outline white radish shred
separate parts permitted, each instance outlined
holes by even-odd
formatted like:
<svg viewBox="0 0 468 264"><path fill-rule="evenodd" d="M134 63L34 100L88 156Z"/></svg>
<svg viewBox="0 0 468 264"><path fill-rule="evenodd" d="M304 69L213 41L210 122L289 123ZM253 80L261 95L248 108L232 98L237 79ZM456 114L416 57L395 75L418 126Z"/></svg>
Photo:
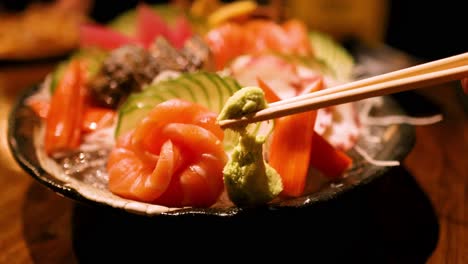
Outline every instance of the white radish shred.
<svg viewBox="0 0 468 264"><path fill-rule="evenodd" d="M364 99L366 100L361 100L362 105L362 109L359 112L359 118L361 122L369 116L370 116L370 113L373 107L378 107L382 105L383 103L383 101L381 97L373 97L375 98Z"/></svg>
<svg viewBox="0 0 468 264"><path fill-rule="evenodd" d="M367 126L387 126L401 124L408 124L416 126L433 124L442 120L443 118L441 114L423 117L413 117L405 115L391 115L375 117L370 114L373 107L377 107L383 104L383 97L374 97L362 101L363 105L359 115L360 123L366 126L361 127L363 128ZM376 160L369 155L365 150L356 145L354 148L358 154L362 156L367 162L376 166L399 166L401 162L394 160ZM361 132L368 142L379 143L381 142L381 138L372 135L368 129L362 129Z"/></svg>
<svg viewBox="0 0 468 264"><path fill-rule="evenodd" d="M386 126L396 124L408 124L417 126L434 124L443 120L443 116L440 114L430 116L420 117L414 117L406 115L390 115L378 117L372 116L370 113L373 107L377 107L383 104L383 97L375 97L361 101L365 104L363 106L360 115L360 122L365 125Z"/></svg>
<svg viewBox="0 0 468 264"><path fill-rule="evenodd" d="M371 157L370 156L365 150L361 148L357 145L355 145L354 148L359 155L360 155L369 163L376 166L399 166L400 164L400 162L396 160L377 160Z"/></svg>
<svg viewBox="0 0 468 264"><path fill-rule="evenodd" d="M84 136L82 144L80 146L80 150L85 152L89 152L98 150L103 149L112 149L115 144L114 134L115 130L115 126L112 126L97 130L91 133Z"/></svg>
<svg viewBox="0 0 468 264"><path fill-rule="evenodd" d="M405 123L417 126L424 125L428 125L436 123L442 120L443 118L441 114L431 116L427 117L414 117L402 115L394 115L378 117L374 117L368 116L361 121L365 124L370 125L386 126L394 124L401 124Z"/></svg>
<svg viewBox="0 0 468 264"><path fill-rule="evenodd" d="M371 143L381 143L382 141L382 139L378 136L372 135L369 129L365 127L364 126L362 130L361 128L361 134L366 140L367 141Z"/></svg>

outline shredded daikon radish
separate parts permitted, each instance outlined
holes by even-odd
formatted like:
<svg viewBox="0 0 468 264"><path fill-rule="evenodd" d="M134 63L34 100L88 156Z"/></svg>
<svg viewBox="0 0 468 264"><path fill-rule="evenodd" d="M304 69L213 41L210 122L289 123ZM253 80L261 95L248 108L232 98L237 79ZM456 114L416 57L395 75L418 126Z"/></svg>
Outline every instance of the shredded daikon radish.
<svg viewBox="0 0 468 264"><path fill-rule="evenodd" d="M373 107L378 107L382 105L383 103L383 99L380 97L375 97L371 98L360 101L362 104L362 108L359 112L359 117L360 121L370 116L371 111Z"/></svg>
<svg viewBox="0 0 468 264"><path fill-rule="evenodd" d="M378 136L373 135L369 129L365 127L364 126L362 130L361 128L361 134L366 140L367 141L371 143L381 143L382 141L382 139Z"/></svg>
<svg viewBox="0 0 468 264"><path fill-rule="evenodd" d="M362 120L363 124L372 125L387 126L393 124L401 124L405 123L417 126L424 125L428 125L436 123L442 120L443 118L441 114L436 114L436 115L425 117L414 117L402 115L392 115L388 116L376 117L368 116Z"/></svg>
<svg viewBox="0 0 468 264"><path fill-rule="evenodd" d="M370 113L373 107L377 107L382 105L383 101L382 97L377 97L368 99L362 101L364 104L360 113L360 122L365 125L386 126L394 124L409 124L417 126L422 125L428 125L436 123L442 120L443 118L441 114L431 115L433 116L418 117L414 117L406 115L391 115L376 117L371 115Z"/></svg>
<svg viewBox="0 0 468 264"><path fill-rule="evenodd" d="M376 166L399 166L400 164L400 162L396 160L377 160L371 157L370 156L368 153L357 145L355 145L354 148L359 155L360 155L369 163Z"/></svg>
<svg viewBox="0 0 468 264"><path fill-rule="evenodd" d="M359 115L361 124L363 125L361 132L368 142L378 143L382 140L377 136L373 136L368 129L364 129L368 126L387 126L399 124L408 124L416 126L433 124L442 120L442 115L440 114L424 117L413 117L405 115L389 115L376 117L371 115L371 111L373 107L380 107L383 103L383 97L376 97L374 98L370 98L362 101L363 104ZM399 166L400 162L396 160L377 160L373 158L363 149L356 144L353 149L367 161L367 162L376 166Z"/></svg>
<svg viewBox="0 0 468 264"><path fill-rule="evenodd" d="M85 152L95 151L101 149L109 149L113 147L115 143L114 134L115 130L115 126L110 126L112 127L107 127L102 129L96 130L96 131L86 135L83 139L83 143L80 146L80 150L81 150Z"/></svg>

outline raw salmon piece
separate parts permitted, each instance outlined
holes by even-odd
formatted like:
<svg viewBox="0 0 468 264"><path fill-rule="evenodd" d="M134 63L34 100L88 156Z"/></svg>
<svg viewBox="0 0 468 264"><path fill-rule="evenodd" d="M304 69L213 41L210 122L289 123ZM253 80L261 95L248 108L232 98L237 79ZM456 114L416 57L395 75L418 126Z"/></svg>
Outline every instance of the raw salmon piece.
<svg viewBox="0 0 468 264"><path fill-rule="evenodd" d="M250 20L244 23L225 23L218 27L211 30L206 34L205 39L212 52L215 61L216 69L220 70L230 63L234 59L239 56L246 54L255 55L261 55L273 52L285 54L294 54L304 56L311 54L311 47L306 26L301 22L297 20L290 20L281 25L273 21L261 19Z"/></svg>
<svg viewBox="0 0 468 264"><path fill-rule="evenodd" d="M311 44L308 37L308 31L306 25L302 22L298 20L292 19L285 22L282 26L284 30L290 41L289 52L296 54L303 55L307 55L312 53L312 49Z"/></svg>
<svg viewBox="0 0 468 264"><path fill-rule="evenodd" d="M110 155L107 166L109 174L109 190L118 195L130 199L170 206L200 206L207 207L216 202L223 189L223 176L222 171L227 160L227 156L222 145L223 131L216 123L216 114L204 107L193 103L177 99L173 99L157 105L138 125L134 130L121 136Z"/></svg>
<svg viewBox="0 0 468 264"><path fill-rule="evenodd" d="M160 196L168 187L172 177L175 172L183 163L178 148L173 146L172 142L168 140L163 145L158 159L156 163L149 163L139 157L134 151L124 148L117 148L112 151L108 161L109 175L109 188L112 192L124 197L142 201L151 202Z"/></svg>
<svg viewBox="0 0 468 264"><path fill-rule="evenodd" d="M189 150L193 153L200 156L204 153L210 153L219 158L226 160L227 158L223 146L222 142L212 133L206 129L196 125L188 124L173 123L166 126L165 127L162 132L162 135L171 139L177 145Z"/></svg>
<svg viewBox="0 0 468 264"><path fill-rule="evenodd" d="M250 44L246 38L246 34L240 25L233 23L225 23L219 27L209 31L205 37L205 40L210 48L214 58L215 62L215 66L217 70L224 68L230 61L241 54L245 52L245 47Z"/></svg>
<svg viewBox="0 0 468 264"><path fill-rule="evenodd" d="M179 176L173 178L167 191L159 198L154 203L170 206L190 206L207 207L215 203L217 200L224 187L222 178L223 176L222 172L225 162L221 159L209 154L204 154L198 158L197 162L193 163L180 172Z"/></svg>
<svg viewBox="0 0 468 264"><path fill-rule="evenodd" d="M162 145L166 139L161 137L161 131L165 125L171 123L194 124L207 129L217 136L222 142L224 134L223 130L216 124L216 114L210 111L203 106L186 101L177 99L172 99L159 104L145 117L135 130L135 134L133 138L133 144L142 144L143 148L153 153L158 153Z"/></svg>

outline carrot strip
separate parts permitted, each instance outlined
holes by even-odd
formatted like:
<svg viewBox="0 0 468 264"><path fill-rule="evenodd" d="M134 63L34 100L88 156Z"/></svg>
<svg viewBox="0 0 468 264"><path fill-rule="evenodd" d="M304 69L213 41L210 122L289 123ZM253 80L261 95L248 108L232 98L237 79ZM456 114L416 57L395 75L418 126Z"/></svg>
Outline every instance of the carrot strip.
<svg viewBox="0 0 468 264"><path fill-rule="evenodd" d="M282 176L283 188L282 195L295 197L300 196L303 192L305 185L311 157L311 151L313 144L312 138L314 131L315 121L317 116L316 111L302 113L288 116L281 118L275 120L275 125L272 137L268 158L268 163ZM280 100L280 97L261 79L257 78L258 85L264 91L267 101L272 102Z"/></svg>
<svg viewBox="0 0 468 264"><path fill-rule="evenodd" d="M257 82L260 88L264 91L266 100L271 103L274 102L281 100L279 96L259 77L257 77Z"/></svg>
<svg viewBox="0 0 468 264"><path fill-rule="evenodd" d="M85 110L82 124L81 129L83 133L88 133L107 126L111 125L116 115L116 111L111 109L98 107L87 107L87 109Z"/></svg>
<svg viewBox="0 0 468 264"><path fill-rule="evenodd" d="M323 173L323 175L331 179L335 179L340 177L352 164L352 159L344 152L340 150L333 147L325 138L318 134L314 132L312 139L313 150L311 152L310 162L311 166Z"/></svg>
<svg viewBox="0 0 468 264"><path fill-rule="evenodd" d="M283 181L283 190L282 195L295 197L299 196L303 193L308 171L313 143L312 139L316 117L316 111L312 111L299 114L283 117L276 120L271 143L268 159L269 164L279 173Z"/></svg>
<svg viewBox="0 0 468 264"><path fill-rule="evenodd" d="M87 88L85 85L85 77L84 64L77 62L79 68L77 71L78 76L77 90L76 92L77 96L74 100L73 96L69 99L71 100L70 109L71 114L74 115L72 126L70 143L69 144L69 148L72 149L79 147L81 140L81 127L83 122L84 114L86 107Z"/></svg>
<svg viewBox="0 0 468 264"><path fill-rule="evenodd" d="M282 177L284 189L282 195L295 197L301 195L304 189L309 167L309 165L319 170L327 177L334 179L342 175L344 171L352 165L352 159L344 152L334 148L328 141L314 131L316 116L316 111L312 111L276 119L269 154L269 163ZM259 86L265 93L265 97L268 102L280 101L280 97L261 79L257 77L257 82ZM323 88L323 79L319 78L306 86L301 94L307 93L319 90Z"/></svg>
<svg viewBox="0 0 468 264"><path fill-rule="evenodd" d="M86 94L86 88L84 85L84 74L81 63L76 60L70 63L58 85L51 99L49 110L47 114L45 137L45 149L46 153L50 154L57 151L75 148L79 146L81 135L81 126Z"/></svg>
<svg viewBox="0 0 468 264"><path fill-rule="evenodd" d="M322 90L324 86L323 79L322 77L319 77L306 85L302 91L300 91L298 95L310 93L315 91Z"/></svg>
<svg viewBox="0 0 468 264"><path fill-rule="evenodd" d="M113 123L113 120L117 114L115 110L105 108L97 107L88 107L84 110L83 121L81 127L81 133L88 133L110 125ZM36 115L43 119L47 119L48 114L50 106L50 102L45 100L32 100L28 102L28 106L33 110Z"/></svg>
<svg viewBox="0 0 468 264"><path fill-rule="evenodd" d="M341 176L352 164L352 159L346 153L342 151L337 149L332 145L322 136L314 132L312 138L312 144L313 148L311 150L310 165L318 170L324 174L327 178L335 179ZM323 89L323 78L320 78L307 85L302 93L303 94Z"/></svg>

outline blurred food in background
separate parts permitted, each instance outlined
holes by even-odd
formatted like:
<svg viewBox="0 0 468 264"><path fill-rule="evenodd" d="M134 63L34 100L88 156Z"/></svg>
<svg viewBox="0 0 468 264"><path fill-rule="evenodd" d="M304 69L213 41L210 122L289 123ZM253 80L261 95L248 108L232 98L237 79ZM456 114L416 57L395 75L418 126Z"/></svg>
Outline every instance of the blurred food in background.
<svg viewBox="0 0 468 264"><path fill-rule="evenodd" d="M46 58L63 55L71 51L77 46L79 37L79 24L86 20L88 12L91 7L91 0L59 0L55 1L7 1L3 3L0 9L0 60L26 60Z"/></svg>
<svg viewBox="0 0 468 264"><path fill-rule="evenodd" d="M339 40L343 40L347 38L354 37L371 44L384 41L389 4L387 0L290 0L284 1L284 11L286 17L296 17L306 22L309 27L321 31L326 32Z"/></svg>

